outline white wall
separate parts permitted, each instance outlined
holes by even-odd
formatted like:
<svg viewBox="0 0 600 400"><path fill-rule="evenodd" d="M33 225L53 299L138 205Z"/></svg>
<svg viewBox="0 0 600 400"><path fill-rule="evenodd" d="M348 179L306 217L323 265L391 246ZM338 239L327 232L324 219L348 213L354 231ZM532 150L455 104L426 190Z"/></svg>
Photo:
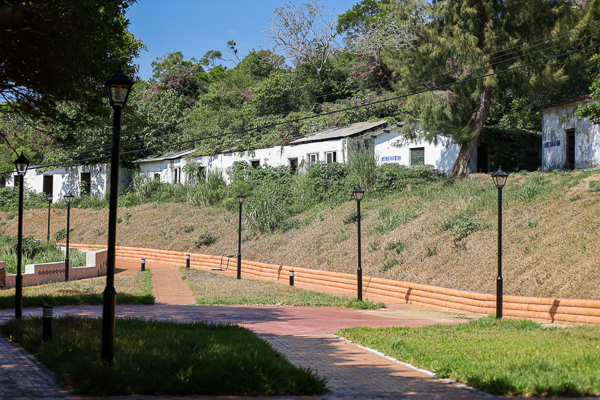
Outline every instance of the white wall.
<svg viewBox="0 0 600 400"><path fill-rule="evenodd" d="M43 192L43 188L44 176L52 176L53 182L53 189L52 194L55 201L60 199L66 194L70 192L76 196L81 196L81 173L90 173L90 194L94 195L99 194L105 194L107 190L110 177L110 169L107 164L98 164L96 165L76 166L51 170L43 172L31 169L27 171L24 180L26 187L38 193ZM126 188L131 181L131 176L129 171L125 168L120 168L119 173L120 177L119 190L119 195L124 194ZM6 186L14 186L14 175L6 179Z"/></svg>
<svg viewBox="0 0 600 400"><path fill-rule="evenodd" d="M260 166L267 165L274 167L283 165L290 166L290 158L298 158L298 164L299 168L308 163L308 154L317 153L319 161L326 161L325 153L331 151L337 152L337 162L345 162L346 158L345 147L345 138L327 141L285 146L277 146L270 148L218 154L210 156L204 156L194 157L193 161L189 161L184 158L172 160L158 160L139 163L141 174L153 180L155 173L161 173L161 182L173 183L173 168L180 168L183 172L183 167L189 162L196 162L203 166L207 167L207 172L222 171L224 179L229 183L227 169L233 166L235 162L246 162L250 166L252 161L258 161ZM187 174L183 173L181 183L185 183L188 179Z"/></svg>
<svg viewBox="0 0 600 400"><path fill-rule="evenodd" d="M376 136L375 141L375 152L379 159L379 164L390 163L396 163L401 165L410 166L410 149L424 148L424 163L433 166L437 169L447 174L450 174L460 150L460 145L456 144L451 137L439 136L437 145L424 141L420 141L416 143L412 143L398 147L400 135L400 127L393 127ZM470 161L468 169L472 172L476 171L477 163L477 153L475 149Z"/></svg>
<svg viewBox="0 0 600 400"><path fill-rule="evenodd" d="M543 170L564 169L567 151L567 135L566 130L575 129L575 157L574 168L586 168L600 166L600 153L599 149L600 141L600 126L592 123L585 119L578 119L574 113L579 104L557 108L555 108L543 111L542 122L542 165Z"/></svg>

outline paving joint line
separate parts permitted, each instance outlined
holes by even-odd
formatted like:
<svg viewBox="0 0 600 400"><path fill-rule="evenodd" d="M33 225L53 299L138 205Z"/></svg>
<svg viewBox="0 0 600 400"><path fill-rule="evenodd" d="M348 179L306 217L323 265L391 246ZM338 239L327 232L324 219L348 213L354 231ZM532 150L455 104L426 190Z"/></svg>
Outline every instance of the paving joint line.
<svg viewBox="0 0 600 400"><path fill-rule="evenodd" d="M335 337L378 356L382 357L388 360L396 363L429 376L459 388L468 390L473 392L480 396L485 397L497 397L493 395L476 389L464 384L445 378L438 378L436 373L425 369L419 368L413 365L386 355L380 351L361 345L343 337L338 335L332 334L331 336ZM309 335L303 335L306 336L311 336Z"/></svg>

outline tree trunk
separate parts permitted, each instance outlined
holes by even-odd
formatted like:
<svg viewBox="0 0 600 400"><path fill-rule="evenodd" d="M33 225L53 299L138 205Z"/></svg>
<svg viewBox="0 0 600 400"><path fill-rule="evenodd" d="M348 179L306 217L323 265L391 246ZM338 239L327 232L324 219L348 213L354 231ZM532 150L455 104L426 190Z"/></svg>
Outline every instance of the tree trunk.
<svg viewBox="0 0 600 400"><path fill-rule="evenodd" d="M472 124L475 132L470 143L461 145L460 151L452 170L452 175L463 179L466 176L469 164L474 150L476 146L483 127L490 113L491 99L491 94L487 88L484 88L483 92L480 97L480 103L479 108L473 119Z"/></svg>

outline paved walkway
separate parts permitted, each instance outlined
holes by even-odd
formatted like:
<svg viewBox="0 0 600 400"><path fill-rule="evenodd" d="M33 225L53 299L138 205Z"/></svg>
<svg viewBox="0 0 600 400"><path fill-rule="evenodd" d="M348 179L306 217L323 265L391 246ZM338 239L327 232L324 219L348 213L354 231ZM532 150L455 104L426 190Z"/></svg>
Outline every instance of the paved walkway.
<svg viewBox="0 0 600 400"><path fill-rule="evenodd" d="M155 263L146 266L152 270L153 285L158 304L145 306L117 305L117 316L186 322L199 321L236 323L253 330L296 365L309 368L327 378L331 394L324 396L307 397L314 399L340 400L344 399L413 400L462 399L481 398L484 394L436 379L425 373L332 335L340 329L359 325L375 327L394 326L421 326L439 323L451 324L464 322L465 315L398 304L391 310L370 311L324 308L294 307L206 306L188 305L195 301L175 265ZM0 337L0 399L42 398L47 399L82 399L63 390L33 358L4 338ZM55 308L55 315L80 315L101 317L102 306L66 306ZM139 269L139 262L118 262L118 273L129 273ZM14 318L14 310L0 310L0 323ZM130 396L113 398L150 400L168 398L164 396ZM41 315L41 308L24 309L24 316ZM192 397L175 397L179 399L211 399L216 397L196 396ZM295 397L273 397L269 400L290 399ZM222 399L235 399L239 397L222 397Z"/></svg>

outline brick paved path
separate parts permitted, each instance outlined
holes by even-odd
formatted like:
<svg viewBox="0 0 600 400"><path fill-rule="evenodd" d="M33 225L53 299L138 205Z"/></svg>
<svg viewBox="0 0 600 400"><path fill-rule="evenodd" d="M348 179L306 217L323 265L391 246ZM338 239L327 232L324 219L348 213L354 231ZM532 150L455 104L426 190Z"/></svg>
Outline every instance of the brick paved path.
<svg viewBox="0 0 600 400"><path fill-rule="evenodd" d="M43 397L47 398L56 397L62 397L68 392L57 384L53 376L49 373L29 354L25 351L14 345L5 338L0 335L0 398L15 397L31 398L36 397Z"/></svg>
<svg viewBox="0 0 600 400"><path fill-rule="evenodd" d="M181 275L178 269L166 269L160 270L152 269L151 273L153 289L155 297L155 302L158 304L178 305L191 304L195 304L195 299Z"/></svg>

